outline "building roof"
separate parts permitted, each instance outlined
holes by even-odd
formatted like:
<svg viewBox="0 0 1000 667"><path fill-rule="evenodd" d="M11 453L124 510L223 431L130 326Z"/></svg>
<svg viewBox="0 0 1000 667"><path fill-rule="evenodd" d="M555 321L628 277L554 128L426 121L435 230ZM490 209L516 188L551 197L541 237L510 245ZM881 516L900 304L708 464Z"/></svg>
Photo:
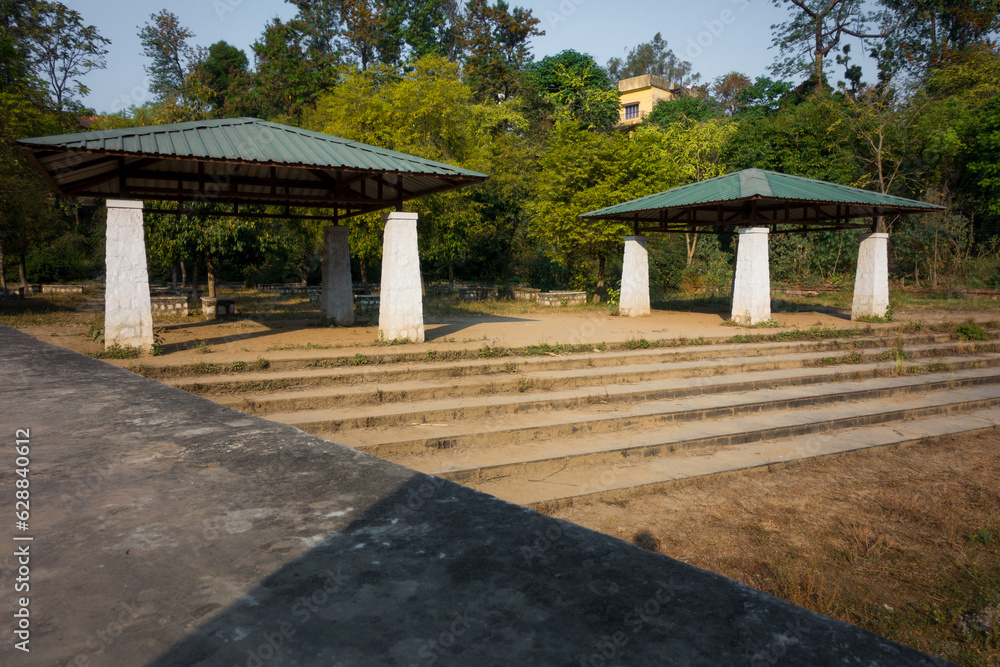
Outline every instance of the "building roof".
<svg viewBox="0 0 1000 667"><path fill-rule="evenodd" d="M851 219L907 213L921 213L942 210L941 206L833 183L757 169L745 170L687 185L587 213L581 217L657 224L650 231L682 231L704 226L739 226L783 224L818 225L842 224Z"/></svg>
<svg viewBox="0 0 1000 667"><path fill-rule="evenodd" d="M438 162L328 135L251 118L235 118L78 133L18 140L18 149L34 164L60 195L114 198L284 205L299 207L343 207L348 215L399 205L402 201L486 180L487 175Z"/></svg>

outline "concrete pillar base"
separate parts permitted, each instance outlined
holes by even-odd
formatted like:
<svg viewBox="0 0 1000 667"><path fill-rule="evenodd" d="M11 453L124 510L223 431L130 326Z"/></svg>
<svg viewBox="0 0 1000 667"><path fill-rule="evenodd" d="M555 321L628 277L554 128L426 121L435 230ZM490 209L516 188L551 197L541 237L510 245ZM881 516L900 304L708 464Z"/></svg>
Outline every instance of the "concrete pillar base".
<svg viewBox="0 0 1000 667"><path fill-rule="evenodd" d="M339 326L353 326L355 322L348 237L349 229L346 225L337 225L324 227L324 246L322 258L322 289L320 297L320 309L325 318Z"/></svg>
<svg viewBox="0 0 1000 667"><path fill-rule="evenodd" d="M150 295L143 229L142 201L108 199L107 205L106 258L105 333L105 347L116 345L140 347L146 350L154 344Z"/></svg>
<svg viewBox="0 0 1000 667"><path fill-rule="evenodd" d="M414 342L423 342L425 338L422 307L421 279L418 253L417 230L417 213L389 212L385 217L379 316L379 335L384 340L407 339Z"/></svg>
<svg viewBox="0 0 1000 667"><path fill-rule="evenodd" d="M852 307L852 321L864 317L885 317L889 301L887 254L888 233L870 233L862 237L859 247L854 293Z"/></svg>
<svg viewBox="0 0 1000 667"><path fill-rule="evenodd" d="M651 311L650 307L649 284L649 268L647 244L648 240L646 236L625 236L625 244L619 308L620 315L631 317L649 315Z"/></svg>
<svg viewBox="0 0 1000 667"><path fill-rule="evenodd" d="M769 320L771 316L768 246L768 229L762 227L740 228L733 284L731 319L741 325L751 325Z"/></svg>

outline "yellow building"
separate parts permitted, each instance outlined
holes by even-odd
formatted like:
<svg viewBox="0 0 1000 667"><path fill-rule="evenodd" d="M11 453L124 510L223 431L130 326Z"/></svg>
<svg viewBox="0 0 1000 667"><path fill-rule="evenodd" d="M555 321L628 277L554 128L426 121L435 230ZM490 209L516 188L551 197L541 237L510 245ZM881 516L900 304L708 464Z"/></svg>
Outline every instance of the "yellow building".
<svg viewBox="0 0 1000 667"><path fill-rule="evenodd" d="M617 83L620 94L620 119L616 127L622 128L638 124L652 111L656 104L662 101L671 101L691 92L678 84L672 84L664 78L648 74L621 80Z"/></svg>

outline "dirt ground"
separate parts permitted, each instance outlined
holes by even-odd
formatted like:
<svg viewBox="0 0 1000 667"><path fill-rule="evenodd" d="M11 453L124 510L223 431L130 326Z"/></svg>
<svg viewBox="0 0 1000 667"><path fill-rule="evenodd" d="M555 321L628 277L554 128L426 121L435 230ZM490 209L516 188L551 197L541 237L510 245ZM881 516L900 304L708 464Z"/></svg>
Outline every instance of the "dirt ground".
<svg viewBox="0 0 1000 667"><path fill-rule="evenodd" d="M631 318L612 316L608 308L592 307L585 309L558 309L499 315L428 315L425 320L426 343L406 345L407 352L492 346L517 347L541 343L575 344L625 341L631 339L670 339L725 338L754 329L724 325L727 313L654 310L649 317ZM227 320L205 321L201 315L154 317L154 325L163 354L157 357L144 357L143 363L150 366L187 364L207 361L218 363L252 361L262 356L268 359L326 357L345 347L352 353L386 349L378 343L378 327L370 324L351 327L321 326L309 319L280 319L251 312ZM53 321L4 322L47 342L92 355L103 347L93 340L85 317L63 318ZM783 326L759 331L766 333L815 327L847 328L869 324L851 323L849 314L822 309L775 313L772 318ZM955 321L977 316L988 319L983 313L920 311L915 318L928 322L944 319ZM100 321L100 312L95 312L89 319Z"/></svg>
<svg viewBox="0 0 1000 667"><path fill-rule="evenodd" d="M861 626L885 637L965 665L1000 665L1000 430L969 437L954 437L902 448L873 450L774 467L770 470L722 476L681 484L669 490L621 502L591 501L553 511L552 515L649 548L704 569L714 571L808 608Z"/></svg>

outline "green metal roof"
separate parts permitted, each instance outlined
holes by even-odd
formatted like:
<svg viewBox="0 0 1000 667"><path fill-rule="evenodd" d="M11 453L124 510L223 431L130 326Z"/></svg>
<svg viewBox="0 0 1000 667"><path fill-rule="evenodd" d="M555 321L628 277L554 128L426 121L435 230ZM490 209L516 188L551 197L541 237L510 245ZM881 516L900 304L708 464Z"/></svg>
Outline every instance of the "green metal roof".
<svg viewBox="0 0 1000 667"><path fill-rule="evenodd" d="M655 222L665 227L676 226L775 224L785 223L818 224L876 215L929 212L943 209L944 207L918 201L822 181L757 169L746 170L671 189L663 192L587 213L582 217L642 222Z"/></svg>
<svg viewBox="0 0 1000 667"><path fill-rule="evenodd" d="M487 175L446 164L329 135L251 118L236 118L87 132L18 140L19 150L39 169L58 193L64 195L175 200L208 199L233 203L256 203L325 207L338 206L369 210L384 208L405 200L482 181Z"/></svg>

